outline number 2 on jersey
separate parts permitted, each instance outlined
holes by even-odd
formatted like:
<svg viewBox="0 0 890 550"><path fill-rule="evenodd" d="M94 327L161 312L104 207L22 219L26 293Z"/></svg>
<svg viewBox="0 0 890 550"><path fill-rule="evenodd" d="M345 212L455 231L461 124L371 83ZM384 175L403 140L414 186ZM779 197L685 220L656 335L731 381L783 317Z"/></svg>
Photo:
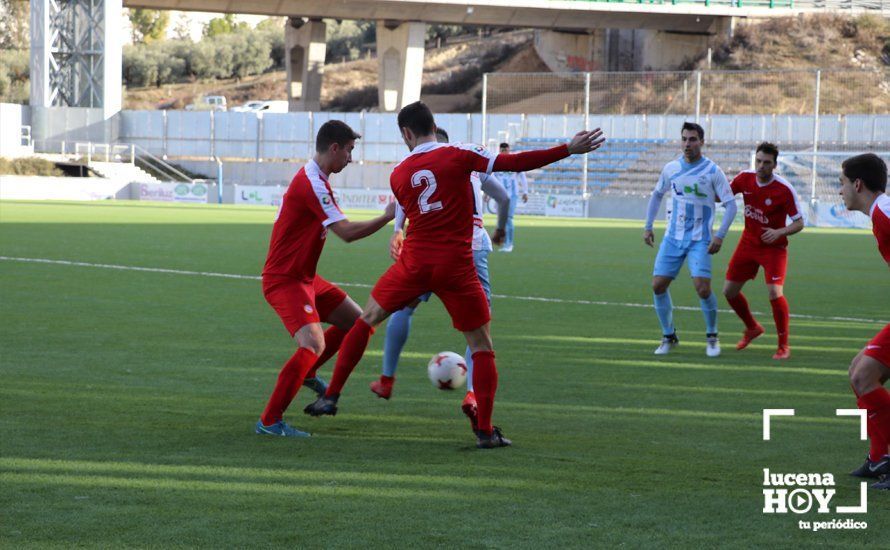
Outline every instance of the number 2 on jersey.
<svg viewBox="0 0 890 550"><path fill-rule="evenodd" d="M418 198L418 203L421 214L425 214L437 210L441 210L443 206L441 201L429 202L429 200L435 192L437 188L437 183L434 174L429 170L420 170L412 175L411 181L412 187L425 187Z"/></svg>

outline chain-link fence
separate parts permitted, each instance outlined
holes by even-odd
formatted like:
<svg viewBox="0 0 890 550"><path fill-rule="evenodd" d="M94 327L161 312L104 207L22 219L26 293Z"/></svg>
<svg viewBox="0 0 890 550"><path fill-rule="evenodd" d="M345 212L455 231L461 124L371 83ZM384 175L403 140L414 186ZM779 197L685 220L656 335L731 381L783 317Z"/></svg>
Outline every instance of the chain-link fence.
<svg viewBox="0 0 890 550"><path fill-rule="evenodd" d="M790 153L782 167L803 198L813 205L837 206L837 170L843 158L861 151L890 151L890 70L779 70L775 71L600 72L563 74L545 73L523 74L494 73L485 76L483 99L483 140L489 147L498 142L511 142L517 151L563 141L583 127L603 127L609 139L605 147L584 159L570 159L531 174L532 185L543 192L591 195L645 195L650 192L663 165L680 154L679 135L683 121L697 121L706 129L706 154L721 166L729 177L750 166L752 152L759 141L772 141Z"/></svg>

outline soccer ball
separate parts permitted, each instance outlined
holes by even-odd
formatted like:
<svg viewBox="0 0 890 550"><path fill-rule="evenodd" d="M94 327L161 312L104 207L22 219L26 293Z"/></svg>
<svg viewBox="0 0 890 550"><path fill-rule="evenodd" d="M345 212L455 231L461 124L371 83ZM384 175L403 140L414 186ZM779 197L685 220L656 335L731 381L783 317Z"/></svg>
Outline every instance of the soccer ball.
<svg viewBox="0 0 890 550"><path fill-rule="evenodd" d="M467 366L463 357L453 352L441 352L434 356L430 361L428 365L428 374L433 385L442 390L452 390L463 386L466 380L467 372Z"/></svg>

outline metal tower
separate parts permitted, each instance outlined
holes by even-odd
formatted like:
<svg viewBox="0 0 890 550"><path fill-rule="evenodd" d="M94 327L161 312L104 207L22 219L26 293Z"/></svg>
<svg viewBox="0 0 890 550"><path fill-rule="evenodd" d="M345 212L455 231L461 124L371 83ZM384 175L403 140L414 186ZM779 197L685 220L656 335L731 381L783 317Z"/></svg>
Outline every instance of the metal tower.
<svg viewBox="0 0 890 550"><path fill-rule="evenodd" d="M107 117L120 110L121 96L121 0L31 0L31 42L32 48L31 71L32 78L31 105L42 107L81 107L103 109Z"/></svg>

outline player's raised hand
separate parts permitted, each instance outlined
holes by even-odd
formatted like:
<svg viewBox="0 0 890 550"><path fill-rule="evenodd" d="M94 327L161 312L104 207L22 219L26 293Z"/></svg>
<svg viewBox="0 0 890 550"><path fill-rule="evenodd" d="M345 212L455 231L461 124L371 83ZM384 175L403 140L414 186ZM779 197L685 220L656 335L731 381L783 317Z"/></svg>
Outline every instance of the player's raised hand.
<svg viewBox="0 0 890 550"><path fill-rule="evenodd" d="M712 255L717 253L721 249L723 240L717 236L713 236L708 248L708 253Z"/></svg>
<svg viewBox="0 0 890 550"><path fill-rule="evenodd" d="M600 127L590 131L584 131L577 133L568 145L568 150L570 154L582 154L591 152L601 147L605 141L605 137Z"/></svg>
<svg viewBox="0 0 890 550"><path fill-rule="evenodd" d="M402 230L396 230L390 240L390 255L393 260L397 261L399 257L401 252L404 239L404 234Z"/></svg>
<svg viewBox="0 0 890 550"><path fill-rule="evenodd" d="M654 232L651 230L644 230L643 239L644 243L652 248L654 245L655 238L654 236Z"/></svg>

